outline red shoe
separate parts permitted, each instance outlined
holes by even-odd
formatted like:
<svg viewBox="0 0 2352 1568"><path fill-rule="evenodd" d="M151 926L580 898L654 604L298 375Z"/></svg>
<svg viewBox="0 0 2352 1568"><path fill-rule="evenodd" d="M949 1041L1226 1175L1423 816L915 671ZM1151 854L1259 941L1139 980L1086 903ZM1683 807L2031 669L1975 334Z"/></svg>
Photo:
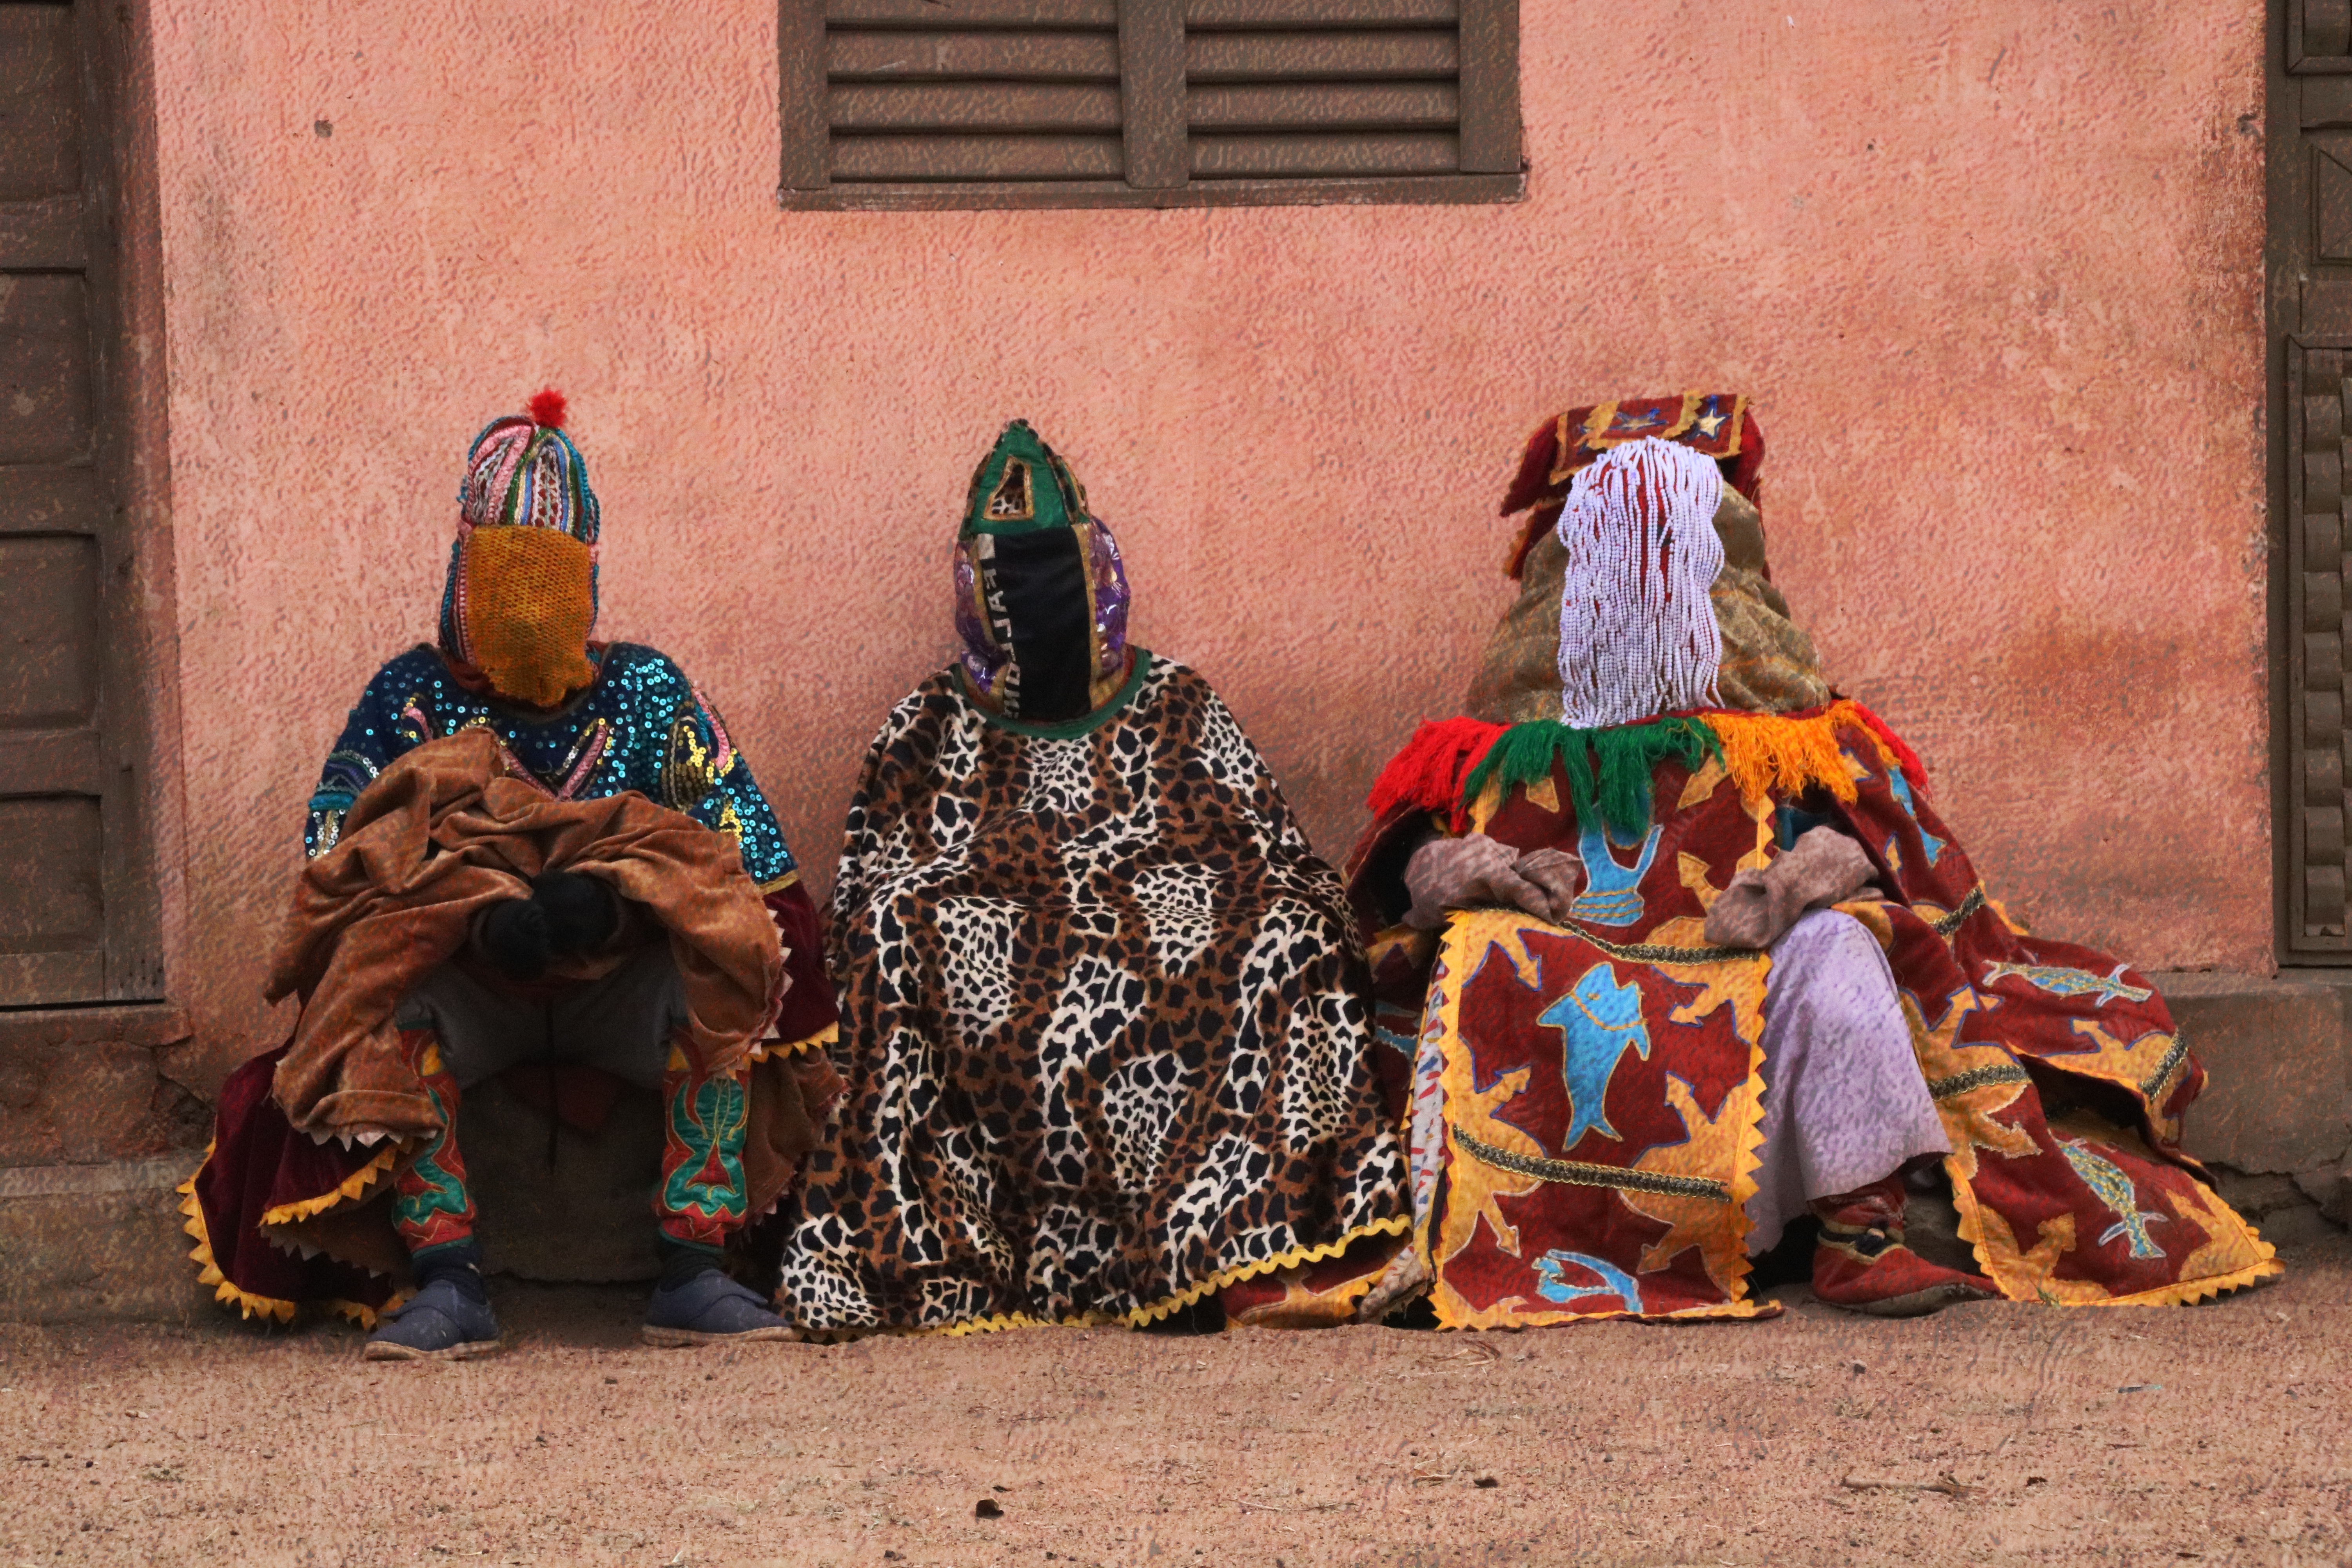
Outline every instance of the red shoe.
<svg viewBox="0 0 2352 1568"><path fill-rule="evenodd" d="M1891 1176L1855 1192L1813 1201L1811 1206L1822 1224L1813 1258L1813 1290L1819 1300L1843 1310L1884 1317L1909 1317L1930 1313L1956 1301L2000 1298L1991 1280L1930 1263L1904 1244L1905 1194L1899 1176Z"/></svg>

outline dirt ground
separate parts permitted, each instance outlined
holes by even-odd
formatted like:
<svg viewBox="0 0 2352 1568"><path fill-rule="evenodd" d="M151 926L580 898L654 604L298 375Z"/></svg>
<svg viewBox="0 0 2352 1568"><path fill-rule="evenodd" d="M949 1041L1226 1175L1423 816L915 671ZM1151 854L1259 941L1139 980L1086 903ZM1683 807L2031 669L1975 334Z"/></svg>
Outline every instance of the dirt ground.
<svg viewBox="0 0 2352 1568"><path fill-rule="evenodd" d="M1485 1337L1374 1328L1192 1336L1043 1330L979 1338L661 1352L635 1342L637 1298L621 1290L504 1287L509 1349L495 1360L446 1367L362 1363L356 1331L0 1327L0 1563L795 1564L1356 1564L1882 1563L2352 1563L2352 1244L2294 1250L2284 1283L2189 1310L2090 1311L1986 1303L1905 1324L1856 1320L1786 1291L1787 1315L1763 1323L1664 1328L1609 1323Z"/></svg>

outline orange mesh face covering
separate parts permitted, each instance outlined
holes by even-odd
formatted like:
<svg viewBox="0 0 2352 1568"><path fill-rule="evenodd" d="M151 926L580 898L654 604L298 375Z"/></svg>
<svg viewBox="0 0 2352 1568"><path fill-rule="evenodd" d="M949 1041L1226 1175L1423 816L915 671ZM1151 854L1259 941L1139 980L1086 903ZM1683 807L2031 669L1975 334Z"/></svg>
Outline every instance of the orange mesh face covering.
<svg viewBox="0 0 2352 1568"><path fill-rule="evenodd" d="M567 532L546 527L493 526L474 529L463 543L461 610L465 639L471 659L501 695L535 707L554 708L593 681L596 672L585 651L594 616L593 549Z"/></svg>

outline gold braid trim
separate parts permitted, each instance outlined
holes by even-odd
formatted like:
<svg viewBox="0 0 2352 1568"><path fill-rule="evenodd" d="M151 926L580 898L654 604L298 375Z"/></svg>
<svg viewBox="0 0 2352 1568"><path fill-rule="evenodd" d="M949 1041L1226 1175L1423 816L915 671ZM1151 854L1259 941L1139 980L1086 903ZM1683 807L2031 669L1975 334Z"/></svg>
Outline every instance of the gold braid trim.
<svg viewBox="0 0 2352 1568"><path fill-rule="evenodd" d="M1587 1185L1730 1203L1731 1184L1708 1178L1680 1176L1628 1167L1617 1167L1525 1155L1488 1145L1458 1125L1448 1121L1445 1131L1477 1162L1550 1184Z"/></svg>

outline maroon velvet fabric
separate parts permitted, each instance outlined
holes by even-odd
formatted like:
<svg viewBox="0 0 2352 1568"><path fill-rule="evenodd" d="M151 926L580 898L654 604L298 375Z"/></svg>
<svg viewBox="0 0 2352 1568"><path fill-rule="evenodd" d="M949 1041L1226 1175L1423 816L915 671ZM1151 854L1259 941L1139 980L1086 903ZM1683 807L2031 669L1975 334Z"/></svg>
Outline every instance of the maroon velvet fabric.
<svg viewBox="0 0 2352 1568"><path fill-rule="evenodd" d="M274 1074L285 1046L247 1061L223 1084L217 1106L214 1148L194 1182L194 1194L215 1268L237 1290L278 1303L339 1300L374 1310L389 1300L395 1283L389 1278L321 1254L306 1259L272 1243L260 1230L261 1217L273 1207L333 1190L369 1162L375 1152L320 1143L293 1131L270 1092Z"/></svg>
<svg viewBox="0 0 2352 1568"><path fill-rule="evenodd" d="M775 1026L777 1037L789 1044L806 1039L834 1026L838 1018L834 992L826 966L822 921L804 887L799 881L765 896L765 902L782 933L788 952L785 967L790 981Z"/></svg>

